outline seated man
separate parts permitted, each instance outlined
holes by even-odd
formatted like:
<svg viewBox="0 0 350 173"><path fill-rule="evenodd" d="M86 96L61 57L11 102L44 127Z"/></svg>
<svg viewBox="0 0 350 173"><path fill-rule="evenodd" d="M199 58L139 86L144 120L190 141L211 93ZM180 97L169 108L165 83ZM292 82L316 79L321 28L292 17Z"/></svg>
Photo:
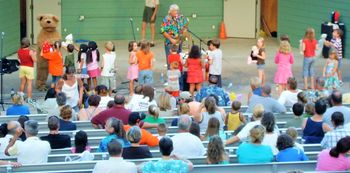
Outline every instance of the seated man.
<svg viewBox="0 0 350 173"><path fill-rule="evenodd" d="M271 86L267 84L262 87L262 96L254 95L250 98L248 107L247 112L251 113L253 112L253 108L258 104L262 104L266 112L279 113L287 112L285 106L281 105L276 99L271 98L270 93L271 95Z"/></svg>
<svg viewBox="0 0 350 173"><path fill-rule="evenodd" d="M17 161L22 164L40 164L47 163L49 153L51 152L50 144L46 141L44 141L40 140L37 136L39 128L38 122L34 120L29 120L25 122L25 130L24 130L20 127L16 128L16 132L11 140L8 145L5 151L5 154L9 156L17 156ZM24 132L27 138L24 142L18 141L16 140L20 137L19 136Z"/></svg>
<svg viewBox="0 0 350 173"><path fill-rule="evenodd" d="M41 140L47 141L50 143L51 149L57 149L71 147L71 141L70 136L63 134L59 134L59 126L60 122L59 118L55 116L51 116L48 120L48 127L50 131L48 135L40 137Z"/></svg>
<svg viewBox="0 0 350 173"><path fill-rule="evenodd" d="M338 141L342 138L348 136L350 136L350 129L346 128L344 128L344 115L340 112L334 112L331 117L331 121L333 125L334 128L333 131L330 131L325 134L323 139L321 142L321 147L326 149L330 149L334 147L336 147Z"/></svg>
<svg viewBox="0 0 350 173"><path fill-rule="evenodd" d="M122 145L117 141L115 140L111 140L113 141L109 142L107 147L108 149L109 157L110 155L109 160L105 160L97 162L93 170L93 173L114 173L118 172L125 173L137 173L137 168L135 164L131 162L124 161L122 157L121 158L123 151Z"/></svg>
<svg viewBox="0 0 350 173"><path fill-rule="evenodd" d="M196 101L200 102L205 98L212 94L215 94L217 97L218 95L218 106L230 106L230 99L228 93L224 91L225 90L217 86L218 79L217 76L210 76L209 81L209 85L206 87L201 88L199 92L197 93L195 97Z"/></svg>

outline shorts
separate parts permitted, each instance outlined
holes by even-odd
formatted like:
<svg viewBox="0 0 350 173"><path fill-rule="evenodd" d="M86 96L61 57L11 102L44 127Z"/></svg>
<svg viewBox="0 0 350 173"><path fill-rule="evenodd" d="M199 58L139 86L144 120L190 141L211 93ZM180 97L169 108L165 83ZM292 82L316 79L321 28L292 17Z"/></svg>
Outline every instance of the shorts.
<svg viewBox="0 0 350 173"><path fill-rule="evenodd" d="M338 61L338 70L341 70L342 64L342 59L341 57Z"/></svg>
<svg viewBox="0 0 350 173"><path fill-rule="evenodd" d="M87 71L89 76L89 77L93 78L101 76L100 75L100 70L98 67L97 69L89 70Z"/></svg>
<svg viewBox="0 0 350 173"><path fill-rule="evenodd" d="M260 70L264 70L265 68L265 64L257 64L257 69Z"/></svg>
<svg viewBox="0 0 350 173"><path fill-rule="evenodd" d="M303 64L303 77L314 77L314 66L315 58L313 57L304 57Z"/></svg>
<svg viewBox="0 0 350 173"><path fill-rule="evenodd" d="M152 16L155 10L155 8L151 7L149 7L145 6L143 14L143 20L141 21L148 23L155 23L156 19L156 15L154 21L151 21Z"/></svg>
<svg viewBox="0 0 350 173"><path fill-rule="evenodd" d="M19 78L23 78L24 77L29 80L33 80L34 78L34 68L32 67L24 66L20 66L19 73Z"/></svg>
<svg viewBox="0 0 350 173"><path fill-rule="evenodd" d="M61 77L62 76L52 76L52 83L55 84L56 84Z"/></svg>
<svg viewBox="0 0 350 173"><path fill-rule="evenodd" d="M101 81L100 81L102 85L104 85L108 87L108 89L112 90L115 89L116 89L116 84L115 77L113 76L101 76Z"/></svg>
<svg viewBox="0 0 350 173"><path fill-rule="evenodd" d="M153 72L150 70L143 70L139 71L138 81L140 85L149 84L153 84Z"/></svg>

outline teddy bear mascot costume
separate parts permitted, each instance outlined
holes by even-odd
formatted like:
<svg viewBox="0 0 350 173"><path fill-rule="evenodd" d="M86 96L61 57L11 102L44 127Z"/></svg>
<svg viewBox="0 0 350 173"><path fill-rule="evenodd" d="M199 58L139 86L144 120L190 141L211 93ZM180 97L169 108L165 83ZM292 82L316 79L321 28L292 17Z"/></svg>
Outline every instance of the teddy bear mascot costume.
<svg viewBox="0 0 350 173"><path fill-rule="evenodd" d="M48 64L47 60L40 56L41 49L48 46L49 43L49 45L53 45L55 41L60 41L61 37L60 33L55 29L58 25L59 19L57 16L50 14L42 14L37 17L37 19L39 22L42 29L41 30L37 38L37 70L36 87L39 91L43 91L47 90L46 86L46 82L48 77Z"/></svg>

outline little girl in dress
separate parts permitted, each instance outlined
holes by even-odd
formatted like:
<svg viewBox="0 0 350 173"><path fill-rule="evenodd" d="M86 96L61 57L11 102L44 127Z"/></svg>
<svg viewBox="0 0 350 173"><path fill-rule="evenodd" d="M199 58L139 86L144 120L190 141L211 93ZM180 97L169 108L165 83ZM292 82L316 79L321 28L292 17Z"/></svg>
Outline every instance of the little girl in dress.
<svg viewBox="0 0 350 173"><path fill-rule="evenodd" d="M128 69L127 78L130 80L129 85L129 89L130 95L133 95L134 91L134 82L138 77L138 73L139 73L137 61L136 52L138 51L138 47L136 41L130 41L128 45L128 51L130 52L129 59L129 63L130 65Z"/></svg>
<svg viewBox="0 0 350 173"><path fill-rule="evenodd" d="M331 50L329 55L329 59L327 59L326 63L323 70L323 77L325 77L325 85L324 87L328 89L335 89L339 87L340 86L338 77L337 73L338 65L338 58L337 53L335 50Z"/></svg>
<svg viewBox="0 0 350 173"><path fill-rule="evenodd" d="M275 83L278 84L278 94L280 95L286 88L286 86L288 78L293 77L292 70L292 65L294 62L294 56L291 50L291 47L288 41L281 41L279 49L275 57L275 64L277 64L277 69L274 80Z"/></svg>
<svg viewBox="0 0 350 173"><path fill-rule="evenodd" d="M86 62L88 47L89 46L85 44L81 44L79 50L78 54L78 58L77 63L79 64L78 67L78 73L80 73L80 77L84 83L84 79L87 79L89 77L87 73Z"/></svg>
<svg viewBox="0 0 350 173"><path fill-rule="evenodd" d="M101 76L100 75L100 69L99 65L100 55L98 48L97 50L97 46L96 42L92 41L91 41L88 43L88 47L89 49L87 53L87 57L86 61L88 74L90 78L88 78L88 85L90 89L93 89L97 86L97 77ZM91 80L92 78L94 87L92 88L91 85Z"/></svg>

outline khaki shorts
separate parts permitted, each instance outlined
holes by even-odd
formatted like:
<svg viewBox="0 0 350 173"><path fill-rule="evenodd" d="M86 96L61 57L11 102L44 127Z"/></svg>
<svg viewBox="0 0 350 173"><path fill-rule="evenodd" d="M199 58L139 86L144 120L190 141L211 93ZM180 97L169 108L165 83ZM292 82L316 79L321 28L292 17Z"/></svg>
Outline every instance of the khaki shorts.
<svg viewBox="0 0 350 173"><path fill-rule="evenodd" d="M24 66L20 66L19 73L19 78L21 78L25 77L26 79L33 80L34 78L34 68L32 67Z"/></svg>
<svg viewBox="0 0 350 173"><path fill-rule="evenodd" d="M100 81L102 85L106 85L104 86L108 87L108 89L112 90L116 89L116 83L115 78L114 76L108 77L110 76L106 77L108 76L101 76L101 81Z"/></svg>

